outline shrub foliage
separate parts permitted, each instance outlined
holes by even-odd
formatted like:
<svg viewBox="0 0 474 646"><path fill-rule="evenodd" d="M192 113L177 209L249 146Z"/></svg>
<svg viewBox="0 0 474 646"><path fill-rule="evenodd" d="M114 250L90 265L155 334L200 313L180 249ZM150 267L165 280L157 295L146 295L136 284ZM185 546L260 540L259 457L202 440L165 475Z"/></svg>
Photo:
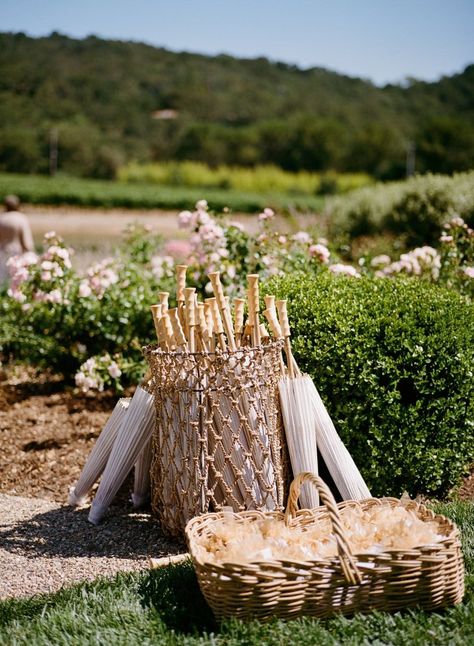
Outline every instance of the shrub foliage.
<svg viewBox="0 0 474 646"><path fill-rule="evenodd" d="M456 484L468 463L474 459L473 390L474 308L456 293L419 281L368 279L350 280L325 274L312 278L296 275L269 282L266 290L288 299L295 354L299 363L313 378L339 432L365 477L374 495L399 495L405 490L414 495L421 493L440 495Z"/></svg>
<svg viewBox="0 0 474 646"><path fill-rule="evenodd" d="M408 247L435 243L440 235L443 224L456 215L462 217L471 225L474 221L474 172L458 173L452 177L445 175L430 175L413 177L407 181L376 185L360 189L346 196L333 198L327 206L327 214L330 218L332 233L337 234L346 233L352 238L362 235L390 232L402 237Z"/></svg>

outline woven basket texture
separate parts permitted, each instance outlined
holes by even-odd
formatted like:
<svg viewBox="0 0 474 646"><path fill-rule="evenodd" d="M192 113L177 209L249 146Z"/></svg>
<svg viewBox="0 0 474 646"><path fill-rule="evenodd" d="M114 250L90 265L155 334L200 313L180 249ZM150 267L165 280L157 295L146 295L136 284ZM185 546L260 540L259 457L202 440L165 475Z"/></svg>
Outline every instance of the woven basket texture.
<svg viewBox="0 0 474 646"><path fill-rule="evenodd" d="M144 351L152 372L156 416L151 473L152 508L165 532L175 536L183 536L186 523L196 515L229 507L235 511L254 509L283 510L288 468L278 393L278 382L281 377L281 342L273 342L254 348L241 348L234 352L194 353L168 352L151 345Z"/></svg>
<svg viewBox="0 0 474 646"><path fill-rule="evenodd" d="M191 520L186 527L186 537L202 592L218 619L233 617L244 619L256 618L266 621L276 617L290 619L306 615L322 618L338 613L347 615L375 610L394 611L408 607L419 607L428 610L460 603L464 593L464 571L458 530L452 521L413 501L404 504L425 521L435 521L443 538L441 542L408 550L397 550L375 554L353 555L344 534L338 511L348 506L358 506L364 510L376 505L388 503L394 507L400 505L400 501L392 498L347 501L337 504L326 485L320 478L308 472L297 476L291 486L286 513L249 511L232 515L238 523L248 519L284 518L291 526L309 528L323 515L330 517L338 547L338 557L317 561L297 562L286 560L246 563L207 563L199 559L199 546L213 531L213 523L223 518L223 513L208 514ZM318 488L323 505L315 509L296 511L301 484L309 480Z"/></svg>

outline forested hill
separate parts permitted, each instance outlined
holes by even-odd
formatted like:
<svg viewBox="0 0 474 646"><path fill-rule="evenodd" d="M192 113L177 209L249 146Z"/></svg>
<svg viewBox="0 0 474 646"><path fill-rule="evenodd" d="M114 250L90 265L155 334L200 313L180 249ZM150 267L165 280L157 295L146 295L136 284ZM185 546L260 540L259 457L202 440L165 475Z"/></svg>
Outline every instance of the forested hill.
<svg viewBox="0 0 474 646"><path fill-rule="evenodd" d="M404 174L407 145L416 144L417 169L447 172L474 167L474 64L461 73L434 83L414 81L404 87L389 85L381 89L362 79L352 78L319 68L305 70L260 58L247 61L224 55L211 57L188 53L176 53L134 42L112 41L91 37L79 41L59 34L37 40L21 34L0 34L0 170L47 172L50 132L55 129L59 135L60 169L83 175L112 176L117 167L129 160L198 159L213 164L251 165L258 163L274 163L288 169L367 171L379 177L395 177Z"/></svg>

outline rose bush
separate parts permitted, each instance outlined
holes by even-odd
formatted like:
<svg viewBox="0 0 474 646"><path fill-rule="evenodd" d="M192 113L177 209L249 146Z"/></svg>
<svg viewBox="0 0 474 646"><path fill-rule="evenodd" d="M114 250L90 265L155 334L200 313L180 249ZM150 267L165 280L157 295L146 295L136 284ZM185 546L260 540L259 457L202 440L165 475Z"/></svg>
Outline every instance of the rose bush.
<svg viewBox="0 0 474 646"><path fill-rule="evenodd" d="M10 259L11 284L0 300L0 312L2 323L0 334L0 347L3 359L21 361L62 373L67 380L72 380L80 365L91 357L113 356L122 371L103 383L118 388L139 378L143 370L141 346L153 340L153 326L147 311L150 304L154 302L158 290L171 286L162 275L157 279L151 260L151 254L159 248L160 241L149 232L135 227L128 231L123 245L114 258L108 258L93 265L83 275L73 268L71 260L73 253L58 236L52 233L45 236L43 252L38 255L30 253Z"/></svg>
<svg viewBox="0 0 474 646"><path fill-rule="evenodd" d="M192 211L183 211L178 216L178 227L189 235L187 240L170 241L164 245L161 239L145 228L133 226L128 229L123 244L116 255L95 263L84 272L78 272L73 265L74 252L55 234L47 234L41 254L29 253L10 259L11 282L8 290L0 295L0 349L4 362L13 359L56 370L72 381L77 373L77 385L82 388L122 387L139 379L145 368L140 348L154 339L154 330L148 307L156 301L158 291L171 291L170 305L174 304L174 263L184 262L189 265L188 284L195 286L202 297L210 294L209 272L219 270L228 296L243 295L247 273L259 273L263 280L293 275L297 271L313 277L330 273L358 279L363 276L398 280L402 278L442 284L472 299L474 282L474 233L459 216L455 216L445 225L437 248L424 246L403 254L397 259L385 255L361 257L355 266L343 263L326 240L307 231L292 233L278 231L274 212L266 207L258 217L258 232L252 235L227 212L212 214L205 200L199 200ZM118 367L108 371L112 361Z"/></svg>

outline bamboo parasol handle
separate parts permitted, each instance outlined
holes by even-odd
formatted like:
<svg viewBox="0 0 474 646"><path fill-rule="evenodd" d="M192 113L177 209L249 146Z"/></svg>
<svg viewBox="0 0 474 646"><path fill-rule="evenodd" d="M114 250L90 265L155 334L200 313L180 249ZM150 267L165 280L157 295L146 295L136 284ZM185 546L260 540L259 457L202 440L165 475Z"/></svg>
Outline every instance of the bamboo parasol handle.
<svg viewBox="0 0 474 646"><path fill-rule="evenodd" d="M277 318L275 308L269 308L264 310L263 314L267 320L270 326L270 328L275 339L279 339L283 338L283 334L279 323Z"/></svg>
<svg viewBox="0 0 474 646"><path fill-rule="evenodd" d="M245 300L241 298L234 298L235 318L235 333L240 335L243 333L244 323L244 312Z"/></svg>
<svg viewBox="0 0 474 646"><path fill-rule="evenodd" d="M188 324L191 328L196 325L196 319L195 296L195 288L189 287L184 290L186 310L186 315Z"/></svg>
<svg viewBox="0 0 474 646"><path fill-rule="evenodd" d="M285 338L289 338L291 336L291 332L289 324L287 309L287 300L276 300L276 305L278 312L282 333Z"/></svg>
<svg viewBox="0 0 474 646"><path fill-rule="evenodd" d="M167 341L168 343L166 328L165 330L164 324L161 304L155 304L150 307L152 313L155 330L159 347L163 350L167 350Z"/></svg>
<svg viewBox="0 0 474 646"><path fill-rule="evenodd" d="M270 310L275 308L275 296L273 295L267 295L264 297L266 308L266 309Z"/></svg>
<svg viewBox="0 0 474 646"><path fill-rule="evenodd" d="M178 564L183 562L190 558L190 553L182 553L180 554L167 556L156 559L149 557L149 567L152 569L157 569L166 567L170 565Z"/></svg>
<svg viewBox="0 0 474 646"><path fill-rule="evenodd" d="M195 342L196 311L195 300L195 288L185 288L184 292L186 311L186 319L187 325L189 332L189 350L192 354L196 351Z"/></svg>
<svg viewBox="0 0 474 646"><path fill-rule="evenodd" d="M259 304L259 287L258 282L259 278L258 274L247 274L248 286L249 312L250 319L250 323L253 327L254 341L255 345L260 345L261 339L260 335L259 318L260 307Z"/></svg>
<svg viewBox="0 0 474 646"><path fill-rule="evenodd" d="M227 301L224 294L219 272L213 272L208 275L210 280L219 310L221 311L223 323L228 340L231 352L236 350L236 345L232 325L231 317Z"/></svg>
<svg viewBox="0 0 474 646"><path fill-rule="evenodd" d="M156 335L158 343L160 342L159 327L159 319L161 318L161 314L162 306L158 304L157 304L150 306L150 308L152 315Z"/></svg>
<svg viewBox="0 0 474 646"><path fill-rule="evenodd" d="M208 299L206 299L204 305L204 311L206 323L208 331L209 338L210 340L214 333L214 325L212 313L212 306Z"/></svg>
<svg viewBox="0 0 474 646"><path fill-rule="evenodd" d="M187 340L182 327L177 308L169 309L167 313L171 322L173 333L177 346L184 346L186 350Z"/></svg>
<svg viewBox="0 0 474 646"><path fill-rule="evenodd" d="M184 303L185 299L186 275L187 269L187 265L176 265L177 291L177 299L178 303Z"/></svg>
<svg viewBox="0 0 474 646"><path fill-rule="evenodd" d="M160 305L161 304L162 306L162 310L164 314L168 309L169 305L169 292L159 292Z"/></svg>
<svg viewBox="0 0 474 646"><path fill-rule="evenodd" d="M224 330L221 316L217 302L215 298L207 299L205 300L210 303L212 308L212 312L214 328L214 332L217 336L218 340L222 350L226 350L227 349L224 336Z"/></svg>
<svg viewBox="0 0 474 646"><path fill-rule="evenodd" d="M173 342L173 336L170 336L169 332L169 328L166 324L164 315L159 319L158 324L160 335L161 342L160 347L164 350L171 350Z"/></svg>
<svg viewBox="0 0 474 646"><path fill-rule="evenodd" d="M208 329L207 324L205 313L205 305L202 303L197 303L197 313L198 329L200 336L200 340L202 345L205 352L209 352L209 343L210 337Z"/></svg>
<svg viewBox="0 0 474 646"><path fill-rule="evenodd" d="M287 356L288 372L290 378L294 378L294 368L293 364L294 360L292 353L290 339L291 333L287 311L287 300L277 300L276 305L278 312L282 333L285 340L285 352Z"/></svg>
<svg viewBox="0 0 474 646"><path fill-rule="evenodd" d="M177 345L171 321L167 311L165 311L162 316L163 326L163 330L164 328L166 334L167 342L171 350L172 347Z"/></svg>
<svg viewBox="0 0 474 646"><path fill-rule="evenodd" d="M344 531L336 502L331 492L323 480L318 476L310 472L302 472L297 475L291 483L285 515L285 522L288 526L292 518L296 517L297 504L301 489L302 484L306 482L310 482L317 488L321 501L327 509L328 513L336 540L339 558L344 576L348 582L354 585L362 583L362 577L354 559L352 552Z"/></svg>

